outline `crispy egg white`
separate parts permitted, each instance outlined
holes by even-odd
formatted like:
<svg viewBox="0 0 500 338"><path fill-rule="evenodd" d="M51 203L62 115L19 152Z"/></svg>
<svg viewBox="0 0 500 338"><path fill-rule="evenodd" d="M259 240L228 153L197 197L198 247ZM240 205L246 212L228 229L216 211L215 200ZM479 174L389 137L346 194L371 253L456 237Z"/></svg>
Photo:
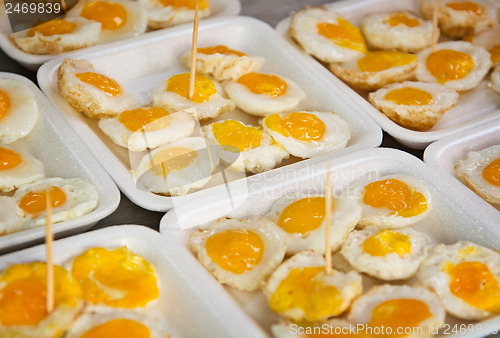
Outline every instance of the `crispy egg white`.
<svg viewBox="0 0 500 338"><path fill-rule="evenodd" d="M495 27L483 30L469 37L463 39L476 45L484 47L490 54L490 58L492 62L492 68L500 64L500 26L495 26Z"/></svg>
<svg viewBox="0 0 500 338"><path fill-rule="evenodd" d="M44 167L43 163L28 153L14 148L8 147L0 146L0 192L8 192L13 190L23 184L31 183L43 177L44 177Z"/></svg>
<svg viewBox="0 0 500 338"><path fill-rule="evenodd" d="M18 206L13 198L8 196L0 196L0 236L16 232L21 231L28 220L26 216Z"/></svg>
<svg viewBox="0 0 500 338"><path fill-rule="evenodd" d="M490 84L491 88L497 92L500 93L500 65L497 65L494 69L491 75Z"/></svg>
<svg viewBox="0 0 500 338"><path fill-rule="evenodd" d="M146 10L148 19L148 26L152 29L159 29L193 21L194 19L196 2L193 0L139 0L139 4ZM209 0L199 0L198 4L199 8L198 15L200 19L210 16L211 11Z"/></svg>

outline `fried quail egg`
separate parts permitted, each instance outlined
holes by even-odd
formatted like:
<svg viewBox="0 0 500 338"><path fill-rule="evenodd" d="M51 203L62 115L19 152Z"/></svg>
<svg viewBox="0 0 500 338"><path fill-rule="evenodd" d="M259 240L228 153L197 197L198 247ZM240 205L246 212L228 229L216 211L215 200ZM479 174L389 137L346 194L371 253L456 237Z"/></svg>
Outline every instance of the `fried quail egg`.
<svg viewBox="0 0 500 338"><path fill-rule="evenodd" d="M451 245L439 244L422 264L418 276L421 283L437 293L441 299L446 310L456 317L464 319L482 319L494 315L500 314L500 253L482 246L466 241L462 241Z"/></svg>
<svg viewBox="0 0 500 338"><path fill-rule="evenodd" d="M139 0L139 3L146 9L148 18L148 26L153 29L159 29L193 21L194 19L196 4L196 0ZM199 11L198 14L200 19L204 18L209 16L211 11L209 0L198 0Z"/></svg>
<svg viewBox="0 0 500 338"><path fill-rule="evenodd" d="M326 8L316 7L312 7L301 11L293 15L290 23L289 33L292 38L296 40L303 49L308 53L325 62L344 62L363 55L367 50L366 43L363 36L358 28L353 25L347 20Z"/></svg>
<svg viewBox="0 0 500 338"><path fill-rule="evenodd" d="M157 299L159 295L158 280L154 266L142 257L129 250L126 246L113 249L98 247L91 248L78 256L70 263L70 269L72 276L81 284L85 300L91 304L97 304L120 308L133 308L144 307L149 303Z"/></svg>
<svg viewBox="0 0 500 338"><path fill-rule="evenodd" d="M349 321L365 325L364 332L375 332L379 332L383 326L386 333L390 330L395 337L432 337L433 335L430 329L443 326L445 318L445 311L437 295L425 288L420 286L394 285L385 285L374 287L368 292L356 299L352 304L348 318ZM398 329L404 332L397 335Z"/></svg>
<svg viewBox="0 0 500 338"><path fill-rule="evenodd" d="M158 194L183 195L193 190L203 187L209 182L211 177L219 163L219 155L217 149L209 142L205 139L200 137L188 137L157 148L152 151L141 160L137 168L133 169L138 180L150 191Z"/></svg>
<svg viewBox="0 0 500 338"><path fill-rule="evenodd" d="M222 218L212 223L208 228L193 232L190 237L190 246L206 269L212 273L218 281L238 289L249 291L257 290L265 279L283 260L286 249L286 237L283 230L265 218L257 218L242 220L231 218Z"/></svg>
<svg viewBox="0 0 500 338"><path fill-rule="evenodd" d="M143 107L124 111L116 117L107 119L101 119L98 124L102 131L111 138L113 142L132 151L142 151L163 145L191 135L195 124L193 118L188 114L184 112L178 112L169 114L166 109L159 107Z"/></svg>
<svg viewBox="0 0 500 338"><path fill-rule="evenodd" d="M0 146L0 192L8 192L13 190L23 184L31 183L43 177L44 177L44 168L43 163L28 153L8 147L4 147Z"/></svg>
<svg viewBox="0 0 500 338"><path fill-rule="evenodd" d="M472 36L468 39L463 39L474 44L480 46L484 47L490 54L490 58L492 62L492 68L500 64L500 27L497 26L492 28L481 31Z"/></svg>
<svg viewBox="0 0 500 338"><path fill-rule="evenodd" d="M203 133L205 137L222 147L221 152L219 154L221 161L228 165L230 169L239 172L245 172L258 173L271 170L283 160L289 157L289 153L281 145L277 144L269 134L261 128L248 125L236 120L222 120L203 127Z"/></svg>
<svg viewBox="0 0 500 338"><path fill-rule="evenodd" d="M267 74L254 72L250 72L241 76L235 81L227 81L223 82L224 88L231 100L233 100L237 107L249 114L260 117L275 113L292 110L305 98L305 94L297 84L291 80L275 74Z"/></svg>
<svg viewBox="0 0 500 338"><path fill-rule="evenodd" d="M195 74L193 98L189 99L189 89L190 73L180 73L169 78L162 82L154 90L152 94L152 99L153 105L164 107L171 112L182 111L190 108L194 108L196 112L195 118L199 120L204 120L216 117L221 114L231 111L235 109L235 105L231 100L227 99L223 90L219 83L201 74Z"/></svg>
<svg viewBox="0 0 500 338"><path fill-rule="evenodd" d="M82 112L89 117L96 118L114 116L125 110L136 108L136 102L132 94L127 91L115 80L107 76L96 71L91 63L84 60L77 60L66 58L61 64L58 70L57 77L57 86L62 97L76 110Z"/></svg>
<svg viewBox="0 0 500 338"><path fill-rule="evenodd" d="M92 212L98 206L99 196L96 187L84 179L78 178L63 179L55 177L51 178L40 179L33 183L23 185L18 188L13 196L20 208L31 217L31 221L27 224L27 228L45 225L46 205L47 204L46 197L49 196L52 208L52 215L51 219L53 223L61 222L77 218Z"/></svg>
<svg viewBox="0 0 500 338"><path fill-rule="evenodd" d="M5 337L22 337L29 338L52 337L59 337L63 331L70 327L71 323L83 308L82 291L78 284L65 269L54 264L54 309L49 315L46 308L46 264L41 262L28 263L12 265L0 274L0 336Z"/></svg>
<svg viewBox="0 0 500 338"><path fill-rule="evenodd" d="M324 322L314 323L301 323L283 322L272 326L271 329L274 338L308 338L327 337L331 336L334 337L357 338L356 330L356 326L346 321L346 320L334 318Z"/></svg>
<svg viewBox="0 0 500 338"><path fill-rule="evenodd" d="M352 267L358 271L383 280L393 280L406 279L410 278L416 274L421 263L427 256L431 248L431 240L427 235L409 228L405 228L397 230L383 230L370 228L365 230L354 231L349 235L341 250L341 254L348 260Z"/></svg>
<svg viewBox="0 0 500 338"><path fill-rule="evenodd" d="M361 219L358 225L363 226L375 226L379 228L392 229L398 229L412 224L425 218L430 212L432 205L432 200L430 192L426 185L417 179L404 175L388 175L375 180L362 182L353 185L353 194L358 196L362 207L362 214Z"/></svg>
<svg viewBox="0 0 500 338"><path fill-rule="evenodd" d="M451 41L437 44L435 53L429 48L425 49L418 53L419 62L416 73L418 81L429 82L437 82L447 87L459 91L463 91L475 88L488 72L491 66L490 54L483 47L477 46L465 41Z"/></svg>
<svg viewBox="0 0 500 338"><path fill-rule="evenodd" d="M459 94L454 90L437 83L414 82L406 81L407 82L391 84L369 94L369 101L386 116L396 123L404 127L417 130L426 130L431 128L437 123L444 113L454 107L457 103Z"/></svg>
<svg viewBox="0 0 500 338"><path fill-rule="evenodd" d="M417 68L417 55L393 51L370 51L365 55L339 64L333 63L329 64L329 68L332 72L350 85L358 89L365 90L376 90L388 84L413 79Z"/></svg>
<svg viewBox="0 0 500 338"><path fill-rule="evenodd" d="M8 144L13 142L28 135L34 127L38 119L39 112L37 102L31 89L25 84L15 80L0 78L0 144Z"/></svg>
<svg viewBox="0 0 500 338"><path fill-rule="evenodd" d="M18 48L25 52L33 54L56 54L90 46L96 43L101 30L101 24L94 21L79 17L67 17L60 19L54 19L45 23L35 26L28 30L12 34L11 37Z"/></svg>
<svg viewBox="0 0 500 338"><path fill-rule="evenodd" d="M346 147L350 138L350 129L346 121L333 112L296 111L296 112L267 115L261 122L264 129L280 144L292 155L303 158L308 158Z"/></svg>
<svg viewBox="0 0 500 338"><path fill-rule="evenodd" d="M464 181L466 185L474 191L480 196L490 203L500 205L500 145L496 145L477 151L469 152L467 158L459 160L455 168L455 172L458 178Z"/></svg>
<svg viewBox="0 0 500 338"><path fill-rule="evenodd" d="M67 17L81 17L101 23L101 30L98 39L98 43L103 43L131 37L144 33L147 27L147 16L146 12L139 3L135 1L117 0L90 0L80 2L71 10L67 13Z"/></svg>
<svg viewBox="0 0 500 338"><path fill-rule="evenodd" d="M362 278L357 272L351 271L345 274L334 269L329 276L325 270L325 258L320 254L309 251L303 251L290 258L278 267L272 274L264 287L264 293L270 307L275 313L295 321L309 321L314 322L326 320L330 317L339 315L347 309L354 298L362 293Z"/></svg>
<svg viewBox="0 0 500 338"><path fill-rule="evenodd" d="M12 197L4 196L0 196L0 236L20 231L22 230L24 225L28 220L25 215L22 211L17 205L15 201Z"/></svg>
<svg viewBox="0 0 500 338"><path fill-rule="evenodd" d="M491 75L491 77L490 84L492 89L499 93L500 93L500 65L497 65Z"/></svg>
<svg viewBox="0 0 500 338"><path fill-rule="evenodd" d="M256 71L261 67L264 62L264 58L256 56L250 56L238 50L231 49L224 45L218 45L200 48L197 48L196 63L196 72L205 75L213 77L216 81L232 80L236 80L241 76L247 73ZM185 66L190 68L192 55L190 50L182 55L182 61Z"/></svg>
<svg viewBox="0 0 500 338"><path fill-rule="evenodd" d="M294 254L304 250L312 250L321 254L325 253L325 229L326 225L325 212L326 203L324 196L301 196L298 198L285 195L273 204L266 216L268 218L274 222L286 232L288 243L287 254ZM356 200L350 198L336 197L332 198L331 246L332 252L339 248L359 221L361 214L361 209Z"/></svg>

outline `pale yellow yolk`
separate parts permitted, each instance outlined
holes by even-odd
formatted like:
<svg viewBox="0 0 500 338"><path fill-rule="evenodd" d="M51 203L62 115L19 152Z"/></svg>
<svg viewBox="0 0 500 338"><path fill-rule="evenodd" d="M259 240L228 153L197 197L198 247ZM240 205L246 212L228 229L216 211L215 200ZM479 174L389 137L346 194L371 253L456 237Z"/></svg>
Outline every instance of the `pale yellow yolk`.
<svg viewBox="0 0 500 338"><path fill-rule="evenodd" d="M194 84L194 91L193 96L190 100L196 103L202 103L208 101L211 97L217 93L216 85L208 78L200 74L196 74ZM183 97L189 100L189 85L190 73L183 73L181 74L175 75L168 79L166 91L174 92Z"/></svg>
<svg viewBox="0 0 500 338"><path fill-rule="evenodd" d="M418 215L426 211L427 209L427 201L424 195L417 191L408 187L404 182L394 179L387 179L368 184L364 189L363 199L364 203L376 208L386 208L394 212L395 215L405 217L410 217Z"/></svg>
<svg viewBox="0 0 500 338"><path fill-rule="evenodd" d="M342 302L341 293L334 286L326 285L319 277L324 275L325 268L323 267L302 267L291 270L286 278L282 280L276 291L272 296L269 304L272 310L279 314L284 312L293 308L299 308L304 311L306 319L310 321L319 320L326 317L338 315L340 313Z"/></svg>
<svg viewBox="0 0 500 338"><path fill-rule="evenodd" d="M483 171L482 175L485 180L491 184L500 187L500 158L493 161L487 165ZM1 165L1 160L0 163Z"/></svg>
<svg viewBox="0 0 500 338"><path fill-rule="evenodd" d="M37 262L33 263L14 265L5 270L0 279L0 284L6 283L0 291L0 323L5 326L24 325L33 327L39 324L48 314L46 307L46 263ZM55 307L61 305L76 306L77 301L81 299L82 295L81 290L77 282L70 279L67 271L58 266L54 266L55 294Z"/></svg>
<svg viewBox="0 0 500 338"><path fill-rule="evenodd" d="M8 148L2 147L0 147L0 172L3 170L8 170L13 168L17 166L23 162L21 155L17 152Z"/></svg>
<svg viewBox="0 0 500 338"><path fill-rule="evenodd" d="M264 250L264 245L260 236L253 231L240 229L228 230L213 235L207 239L206 246L207 253L212 261L216 263L220 268L236 274L241 274L251 269L260 263Z"/></svg>
<svg viewBox="0 0 500 338"><path fill-rule="evenodd" d="M279 217L277 224L289 233L297 233L304 234L320 227L323 222L325 215L325 197L310 197L297 200L284 208Z"/></svg>
<svg viewBox="0 0 500 338"><path fill-rule="evenodd" d="M330 40L335 44L342 47L359 51L366 54L367 48L366 43L359 29L353 25L348 21L342 18L337 18L337 24L334 24L326 22L322 22L317 24L317 30L319 34L325 37Z"/></svg>
<svg viewBox="0 0 500 338"><path fill-rule="evenodd" d="M30 214L34 217L45 211L47 202L46 199L48 193L50 197L50 203L53 208L63 205L67 201L66 195L63 190L55 186L53 186L45 190L39 191L33 191L29 192L22 197L19 202L19 207L25 212Z"/></svg>
<svg viewBox="0 0 500 338"><path fill-rule="evenodd" d="M497 314L500 313L500 287L499 280L495 277L487 266L480 262L462 262L452 267L448 272L450 276L450 291L456 296L473 306L480 309Z"/></svg>
<svg viewBox="0 0 500 338"><path fill-rule="evenodd" d="M92 72L85 72L83 73L77 73L76 76L80 81L84 82L93 86L110 96L119 96L121 93L121 87L116 81L101 74Z"/></svg>
<svg viewBox="0 0 500 338"><path fill-rule="evenodd" d="M217 45L215 46L201 48L197 48L197 52L201 54L205 54L209 55L213 54L234 55L238 56L240 57L248 55L240 51L231 49L224 45Z"/></svg>
<svg viewBox="0 0 500 338"><path fill-rule="evenodd" d="M500 45L496 45L498 46L495 46L489 50L490 56L492 63L497 64L495 63L500 63Z"/></svg>
<svg viewBox="0 0 500 338"><path fill-rule="evenodd" d="M157 175L162 175L165 177L172 172L180 170L185 168L192 164L197 157L197 153L194 149L177 147L172 147L159 152L153 157L152 164L152 168L153 172Z"/></svg>
<svg viewBox="0 0 500 338"><path fill-rule="evenodd" d="M125 25L127 18L127 11L121 4L117 3L110 3L102 1L94 1L85 5L81 12L81 16L101 23L101 28L108 30L115 30Z"/></svg>
<svg viewBox="0 0 500 338"><path fill-rule="evenodd" d="M61 35L71 33L77 28L76 24L62 19L55 19L36 26L30 29L27 33L26 37L31 37L35 36L35 32L38 32L44 36Z"/></svg>
<svg viewBox="0 0 500 338"><path fill-rule="evenodd" d="M278 97L283 95L286 93L288 85L282 78L276 75L270 74L264 74L252 72L245 74L236 81L249 89L252 93L257 94L264 94L270 97Z"/></svg>
<svg viewBox="0 0 500 338"><path fill-rule="evenodd" d="M283 135L284 136L293 138L304 141L319 141L324 135L326 131L326 127L323 121L314 114L306 113L293 112L281 117L277 114L273 114L265 118L266 126L270 129Z"/></svg>
<svg viewBox="0 0 500 338"><path fill-rule="evenodd" d="M0 120L5 117L8 113L10 109L11 104L9 96L6 92L0 89Z"/></svg>
<svg viewBox="0 0 500 338"><path fill-rule="evenodd" d="M145 130L150 131L156 130L164 128L169 125L170 119L164 118L170 114L164 108L158 107L153 107L151 108L141 108L125 111L120 114L118 119L128 130L133 131L137 131L141 129Z"/></svg>
<svg viewBox="0 0 500 338"><path fill-rule="evenodd" d="M96 326L91 329L79 337L82 338L107 338L122 337L145 338L150 338L150 330L144 325L136 321L128 319L115 319L110 321Z"/></svg>
<svg viewBox="0 0 500 338"><path fill-rule="evenodd" d="M393 231L389 230L385 230L378 233L367 238L363 243L363 251L367 253L372 256L384 256L390 253L395 253L402 257L410 253L411 253L411 242L409 237L403 234Z"/></svg>
<svg viewBox="0 0 500 338"><path fill-rule="evenodd" d="M484 8L480 5L474 2L463 1L461 2L451 2L446 4L446 6L454 10L465 11L470 14L473 15L480 16L484 14Z"/></svg>
<svg viewBox="0 0 500 338"><path fill-rule="evenodd" d="M186 8L191 10L195 10L196 4L196 0L159 0L162 4L162 5L166 7L171 6L177 8ZM199 0L199 1L198 5L200 10L203 10L208 8L208 0Z"/></svg>
<svg viewBox="0 0 500 338"><path fill-rule="evenodd" d="M475 67L475 62L471 55L460 51L443 49L432 53L426 58L426 66L430 73L436 78L437 82L442 83L452 80L462 79L468 75Z"/></svg>
<svg viewBox="0 0 500 338"><path fill-rule="evenodd" d="M220 145L224 145L233 146L242 151L259 147L262 139L262 132L254 127L248 127L242 124L241 122L232 120L227 120L225 121L212 124L212 132Z"/></svg>
<svg viewBox="0 0 500 338"><path fill-rule="evenodd" d="M419 20L415 18L411 18L404 13L396 13L392 15L385 21L391 26L394 27L394 26L403 25L410 27L415 27L420 25L420 21Z"/></svg>
<svg viewBox="0 0 500 338"><path fill-rule="evenodd" d="M432 103L433 99L433 95L426 91L419 89L411 87L405 87L392 90L385 95L385 99L393 102L399 105L427 105Z"/></svg>
<svg viewBox="0 0 500 338"><path fill-rule="evenodd" d="M394 51L370 51L363 57L358 60L358 66L361 71L366 72L377 72L386 70L393 67L401 66L409 64L417 60L417 56L412 54L405 53Z"/></svg>
<svg viewBox="0 0 500 338"><path fill-rule="evenodd" d="M73 263L72 272L73 277L79 281L87 301L93 304L102 303L109 306L128 308L142 307L159 296L156 273L152 265L143 258L129 251L126 247L121 247L113 250L109 250L104 248L92 248L76 258ZM114 291L108 293L109 288Z"/></svg>

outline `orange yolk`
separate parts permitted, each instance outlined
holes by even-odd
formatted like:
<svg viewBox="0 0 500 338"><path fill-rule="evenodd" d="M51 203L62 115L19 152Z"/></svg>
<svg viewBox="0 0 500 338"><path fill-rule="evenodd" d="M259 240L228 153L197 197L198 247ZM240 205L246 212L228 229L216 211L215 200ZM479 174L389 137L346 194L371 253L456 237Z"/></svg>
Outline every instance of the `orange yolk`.
<svg viewBox="0 0 500 338"><path fill-rule="evenodd" d="M289 233L296 233L305 234L316 229L322 225L325 215L325 197L310 197L306 198L300 199L290 204L284 208L279 217L277 224Z"/></svg>
<svg viewBox="0 0 500 338"><path fill-rule="evenodd" d="M373 256L384 256L390 253L395 253L402 257L410 253L411 253L411 243L410 238L406 235L393 231L389 230L385 230L378 233L367 238L363 243L363 251Z"/></svg>
<svg viewBox="0 0 500 338"><path fill-rule="evenodd" d="M9 96L6 92L0 89L0 120L6 116L9 111L11 104Z"/></svg>
<svg viewBox="0 0 500 338"><path fill-rule="evenodd" d="M405 53L393 51L372 51L365 54L367 55L358 60L358 66L361 71L366 72L377 72L386 70L390 68L409 64L417 60L417 56L412 54Z"/></svg>
<svg viewBox="0 0 500 338"><path fill-rule="evenodd" d="M288 85L282 78L276 75L270 74L263 74L254 72L250 72L240 77L237 82L243 85L249 89L252 93L257 94L264 94L270 97L276 97L284 95L286 93Z"/></svg>
<svg viewBox="0 0 500 338"><path fill-rule="evenodd" d="M409 17L404 13L396 13L392 15L385 21L391 26L394 27L394 26L403 25L410 27L415 27L420 25L420 21L418 19Z"/></svg>
<svg viewBox="0 0 500 338"><path fill-rule="evenodd" d="M248 55L238 50L229 49L227 46L223 45L216 45L218 46L214 46L202 48L197 48L197 52L201 54L205 54L209 55L213 54L234 55L238 56L240 57Z"/></svg>
<svg viewBox="0 0 500 338"><path fill-rule="evenodd" d="M482 175L485 180L491 184L496 186L500 186L500 158L493 161L487 165L483 171ZM1 165L1 160L0 163Z"/></svg>
<svg viewBox="0 0 500 338"><path fill-rule="evenodd" d="M153 171L157 175L162 175L165 177L172 172L177 171L183 169L192 164L197 157L197 153L194 149L177 147L172 147L159 152L154 156L152 160L151 167Z"/></svg>
<svg viewBox="0 0 500 338"><path fill-rule="evenodd" d="M385 95L385 99L393 102L399 105L428 105L432 103L433 99L433 95L426 91L419 89L411 87L405 87L392 90Z"/></svg>
<svg viewBox="0 0 500 338"><path fill-rule="evenodd" d="M325 270L324 266L320 267L306 267L296 268L290 271L287 277L283 279L273 295L269 303L272 310L279 314L294 308L299 308L303 310L308 321L320 320L326 317L333 316L340 314L342 302L341 293L333 286L327 285L321 280L321 276L324 276Z"/></svg>
<svg viewBox="0 0 500 338"><path fill-rule="evenodd" d="M404 182L394 179L387 179L368 184L364 189L363 201L366 204L376 208L386 208L394 212L394 215L405 217L410 217L418 215L426 211L427 209L427 201L424 195L417 191L409 188Z"/></svg>
<svg viewBox="0 0 500 338"><path fill-rule="evenodd" d="M492 63L497 64L495 63L500 63L500 45L496 45L498 46L495 46L489 50L490 56Z"/></svg>
<svg viewBox="0 0 500 338"><path fill-rule="evenodd" d="M21 155L17 152L8 148L2 147L0 147L0 171L7 170L14 168L23 162Z"/></svg>
<svg viewBox="0 0 500 338"><path fill-rule="evenodd" d="M211 97L217 93L216 85L208 78L200 74L196 74L194 84L194 91L193 96L190 100L196 103L202 103L208 101ZM183 73L176 75L172 76L167 82L167 91L174 92L183 97L189 100L189 85L190 73Z"/></svg>
<svg viewBox="0 0 500 338"><path fill-rule="evenodd" d="M46 210L46 198L48 193L50 197L51 206L54 208L63 205L67 199L65 194L63 190L55 186L53 186L48 189L40 191L32 191L26 194L20 199L19 203L19 207L25 212L30 214L35 217Z"/></svg>
<svg viewBox="0 0 500 338"><path fill-rule="evenodd" d="M104 248L94 248L90 249L76 258L73 263L72 272L73 277L78 280L83 290L86 300L93 304L101 303L108 306L128 308L143 307L152 300L156 299L159 294L156 273L152 265L143 258L129 251L126 247L121 247L113 250L109 250Z"/></svg>
<svg viewBox="0 0 500 338"><path fill-rule="evenodd" d="M430 73L436 78L437 82L442 83L452 80L462 79L468 75L475 67L475 63L471 55L460 51L443 49L432 53L427 57L426 66Z"/></svg>
<svg viewBox="0 0 500 338"><path fill-rule="evenodd" d="M252 149L260 146L262 138L262 132L254 127L248 127L242 124L241 122L233 120L226 120L226 121L214 123L212 126L212 132L220 145L235 146L239 151L243 151L247 149Z"/></svg>
<svg viewBox="0 0 500 338"><path fill-rule="evenodd" d="M453 294L466 302L472 306L479 308L485 311L497 314L500 313L500 287L499 280L495 277L487 266L480 262L462 262L452 267L448 272L450 276L450 290Z"/></svg>
<svg viewBox="0 0 500 338"><path fill-rule="evenodd" d="M196 4L196 0L159 0L162 4L162 5L166 7L171 6L177 8L186 8L191 10L195 10ZM208 0L199 0L199 1L198 5L200 10L203 10L208 8Z"/></svg>
<svg viewBox="0 0 500 338"><path fill-rule="evenodd" d="M61 35L71 33L77 28L76 24L62 19L55 19L36 26L30 29L27 33L26 37L31 37L35 36L35 32L39 32L40 34L44 36Z"/></svg>
<svg viewBox="0 0 500 338"><path fill-rule="evenodd" d="M207 239L206 246L207 253L212 261L216 263L221 268L236 274L241 274L251 269L260 263L264 250L264 245L260 236L253 231L240 229L228 230L213 235Z"/></svg>
<svg viewBox="0 0 500 338"><path fill-rule="evenodd" d="M461 2L451 2L446 4L446 6L454 10L462 11L466 11L468 13L472 15L480 16L484 14L484 8L478 4L474 2L463 1Z"/></svg>
<svg viewBox="0 0 500 338"><path fill-rule="evenodd" d="M142 324L136 321L127 319L115 319L96 326L91 329L79 337L82 338L104 338L123 337L146 338L150 338L150 332L148 328Z"/></svg>
<svg viewBox="0 0 500 338"><path fill-rule="evenodd" d="M163 118L169 115L165 108L157 107L153 107L151 108L141 108L125 111L120 114L118 120L129 130L134 132L141 129L145 130L150 131L156 130L164 128L169 125L169 118Z"/></svg>
<svg viewBox="0 0 500 338"><path fill-rule="evenodd" d="M277 132L287 137L291 137L303 141L320 141L326 132L326 127L323 121L313 114L307 113L292 112L282 117L278 114L273 114L265 118L266 126L272 130Z"/></svg>
<svg viewBox="0 0 500 338"><path fill-rule="evenodd" d="M77 73L76 76L80 81L84 82L93 86L110 96L119 96L121 93L121 87L116 81L101 74L92 72L86 72L84 73Z"/></svg>
<svg viewBox="0 0 500 338"><path fill-rule="evenodd" d="M359 29L353 25L348 21L342 18L337 18L337 24L334 24L326 22L322 22L317 24L317 32L321 35L330 40L335 44L341 47L356 50L363 53L366 53L367 49L366 43Z"/></svg>
<svg viewBox="0 0 500 338"><path fill-rule="evenodd" d="M121 27L126 24L127 18L127 13L125 9L121 4L117 3L110 3L102 1L94 1L85 5L81 12L81 16L101 23L101 28L108 30L115 30Z"/></svg>

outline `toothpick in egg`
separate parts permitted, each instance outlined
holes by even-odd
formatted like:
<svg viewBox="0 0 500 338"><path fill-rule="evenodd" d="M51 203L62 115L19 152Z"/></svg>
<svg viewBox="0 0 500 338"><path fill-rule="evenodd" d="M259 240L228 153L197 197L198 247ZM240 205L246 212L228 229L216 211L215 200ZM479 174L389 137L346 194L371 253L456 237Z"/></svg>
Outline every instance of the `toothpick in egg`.
<svg viewBox="0 0 500 338"><path fill-rule="evenodd" d="M193 27L192 46L192 52L190 70L189 96L189 99L192 99L194 92L195 75L196 69L197 45L198 31L199 11L199 7L198 0L196 0L195 14L194 19Z"/></svg>
<svg viewBox="0 0 500 338"><path fill-rule="evenodd" d="M48 189L46 192L46 216L45 218L46 222L45 231L46 265L46 304L47 312L50 313L54 310L54 279L53 256L53 246L52 217L52 208L50 194Z"/></svg>
<svg viewBox="0 0 500 338"><path fill-rule="evenodd" d="M325 185L325 230L326 236L325 234L326 239L325 246L325 258L326 272L329 276L332 272L332 262L331 243L331 239L332 209L331 179L330 176L330 161L327 162L327 167Z"/></svg>

